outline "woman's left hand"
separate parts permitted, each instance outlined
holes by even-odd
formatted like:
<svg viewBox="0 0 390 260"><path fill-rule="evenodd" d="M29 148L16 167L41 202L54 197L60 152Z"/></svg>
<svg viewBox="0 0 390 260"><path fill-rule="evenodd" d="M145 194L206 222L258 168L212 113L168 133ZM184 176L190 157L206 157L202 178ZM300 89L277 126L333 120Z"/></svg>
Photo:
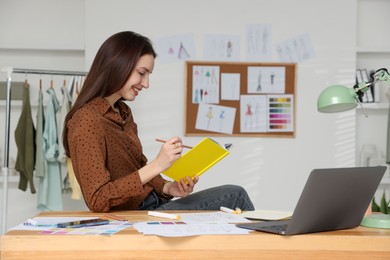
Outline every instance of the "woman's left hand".
<svg viewBox="0 0 390 260"><path fill-rule="evenodd" d="M200 177L196 176L192 179L193 178L186 176L186 181L183 179L180 180L180 182L176 182L176 181L168 183L167 184L164 190L164 194L170 195L174 197L185 197L193 192L194 187L197 182L198 182L199 178Z"/></svg>

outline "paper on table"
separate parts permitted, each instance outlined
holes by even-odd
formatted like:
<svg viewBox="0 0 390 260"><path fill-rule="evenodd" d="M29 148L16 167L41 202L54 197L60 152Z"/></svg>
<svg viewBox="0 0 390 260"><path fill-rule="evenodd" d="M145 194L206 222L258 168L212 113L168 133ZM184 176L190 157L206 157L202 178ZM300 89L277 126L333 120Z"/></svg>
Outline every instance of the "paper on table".
<svg viewBox="0 0 390 260"><path fill-rule="evenodd" d="M221 212L208 212L206 213L186 213L180 214L181 217L181 221L163 221L159 222L155 221L149 222L143 222L135 223L134 226L137 230L145 235L155 235L167 237L179 237L190 236L205 235L228 234L247 234L252 231L239 228L230 223L238 223L251 222L238 214L233 214Z"/></svg>
<svg viewBox="0 0 390 260"><path fill-rule="evenodd" d="M211 212L209 213L184 213L180 215L181 217L181 221L182 221L186 223L220 223L218 224L227 223L241 223L250 222L250 221L243 217L242 214L233 214L222 212Z"/></svg>
<svg viewBox="0 0 390 260"><path fill-rule="evenodd" d="M291 218L292 214L292 212L279 211L265 210L255 210L253 211L247 211L242 213L241 216L248 219L255 220L275 220L286 219Z"/></svg>
<svg viewBox="0 0 390 260"><path fill-rule="evenodd" d="M167 222L139 222L134 224L134 228L139 232L145 235L154 235L166 237L183 237L187 236L210 235L222 235L220 234L228 235L232 235L249 234L250 230L247 230L236 227L234 224L222 224L196 223L192 223L188 224L183 222L169 221Z"/></svg>

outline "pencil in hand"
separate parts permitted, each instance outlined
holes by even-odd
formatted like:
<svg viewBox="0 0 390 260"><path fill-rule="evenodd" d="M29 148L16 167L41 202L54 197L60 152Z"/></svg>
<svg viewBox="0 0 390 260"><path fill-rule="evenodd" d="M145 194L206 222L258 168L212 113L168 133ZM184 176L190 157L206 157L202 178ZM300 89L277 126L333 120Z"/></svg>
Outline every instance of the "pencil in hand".
<svg viewBox="0 0 390 260"><path fill-rule="evenodd" d="M165 140L159 139L155 139L155 141L159 142L164 143L167 141ZM183 144L182 147L189 149L192 149L193 147L186 145Z"/></svg>

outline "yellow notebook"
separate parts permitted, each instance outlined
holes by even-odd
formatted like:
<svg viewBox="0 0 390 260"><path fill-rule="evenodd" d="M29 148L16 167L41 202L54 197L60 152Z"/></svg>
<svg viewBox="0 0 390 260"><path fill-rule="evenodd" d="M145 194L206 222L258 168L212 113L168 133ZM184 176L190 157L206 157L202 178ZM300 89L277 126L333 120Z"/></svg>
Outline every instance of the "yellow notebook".
<svg viewBox="0 0 390 260"><path fill-rule="evenodd" d="M190 177L199 176L214 165L224 157L229 154L228 148L229 149L231 145L225 145L225 148L213 140L209 138L205 138L190 150L187 152L168 169L162 173L174 180L179 182L181 178Z"/></svg>

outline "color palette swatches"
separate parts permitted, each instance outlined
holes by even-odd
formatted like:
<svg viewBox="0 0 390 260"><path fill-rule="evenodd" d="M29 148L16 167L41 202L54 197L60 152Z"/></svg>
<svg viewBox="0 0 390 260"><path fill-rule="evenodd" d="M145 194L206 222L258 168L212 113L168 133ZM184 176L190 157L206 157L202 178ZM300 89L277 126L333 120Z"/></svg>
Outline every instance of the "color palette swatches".
<svg viewBox="0 0 390 260"><path fill-rule="evenodd" d="M118 232L131 226L133 224L126 221L119 221L113 220L115 221L110 221L110 223L106 225L93 226L80 228L46 228L48 229L42 231L41 234L45 234L66 235L99 235L110 236Z"/></svg>
<svg viewBox="0 0 390 260"><path fill-rule="evenodd" d="M268 97L268 131L292 131L293 127L293 95L273 95Z"/></svg>

